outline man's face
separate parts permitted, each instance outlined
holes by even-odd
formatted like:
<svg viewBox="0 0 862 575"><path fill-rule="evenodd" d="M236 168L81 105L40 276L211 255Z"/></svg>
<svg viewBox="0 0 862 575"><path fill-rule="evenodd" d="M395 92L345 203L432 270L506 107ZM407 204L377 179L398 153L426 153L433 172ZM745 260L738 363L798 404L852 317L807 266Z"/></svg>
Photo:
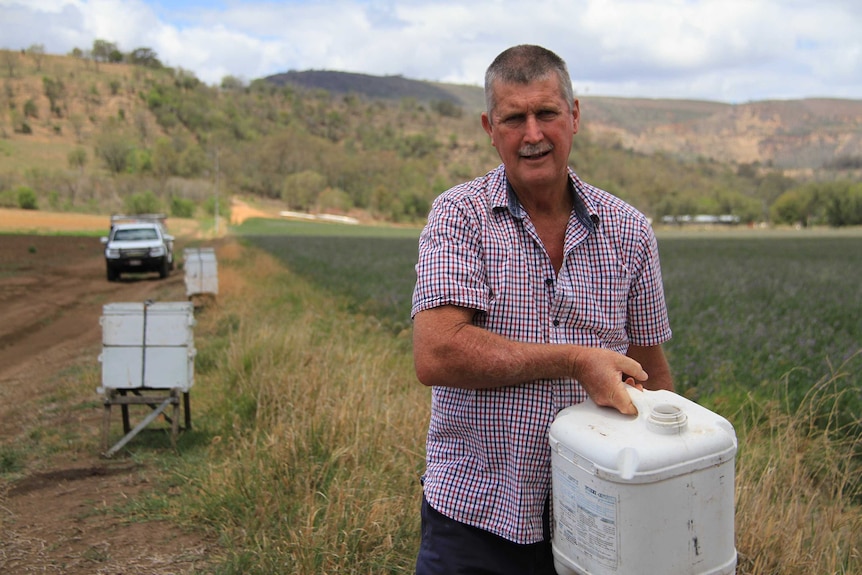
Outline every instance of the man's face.
<svg viewBox="0 0 862 575"><path fill-rule="evenodd" d="M561 94L558 80L554 74L528 85L497 82L494 87L496 105L489 118L488 113L482 113L482 123L506 168L506 174L516 191L520 193L540 192L547 187L566 184L566 169L573 136L577 133L579 124L579 109L577 99L570 107Z"/></svg>

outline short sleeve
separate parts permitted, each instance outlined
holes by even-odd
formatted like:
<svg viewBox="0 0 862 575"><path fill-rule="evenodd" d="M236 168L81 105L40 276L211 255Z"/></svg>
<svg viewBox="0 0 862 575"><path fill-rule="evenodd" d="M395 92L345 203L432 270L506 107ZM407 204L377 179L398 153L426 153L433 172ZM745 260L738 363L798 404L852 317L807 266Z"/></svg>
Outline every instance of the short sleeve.
<svg viewBox="0 0 862 575"><path fill-rule="evenodd" d="M481 227L478 218L462 205L452 201L444 195L436 199L429 215L427 223L420 236L418 260L416 266L416 281L412 302L411 317L424 310L445 305L455 305L480 311L487 311L489 298L483 254Z"/></svg>
<svg viewBox="0 0 862 575"><path fill-rule="evenodd" d="M630 341L633 345L645 346L658 345L670 339L672 335L667 312L660 265L657 239L651 227L645 221L640 247L639 266L631 288L628 301L627 330Z"/></svg>

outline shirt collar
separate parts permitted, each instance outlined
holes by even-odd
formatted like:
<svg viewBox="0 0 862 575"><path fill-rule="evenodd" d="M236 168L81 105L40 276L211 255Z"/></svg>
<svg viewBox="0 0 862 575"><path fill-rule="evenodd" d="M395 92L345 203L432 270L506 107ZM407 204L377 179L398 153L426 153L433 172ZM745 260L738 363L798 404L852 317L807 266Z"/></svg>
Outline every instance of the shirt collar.
<svg viewBox="0 0 862 575"><path fill-rule="evenodd" d="M575 174L570 169L570 189L573 196L575 215L579 221L590 234L595 233L599 222L599 217L587 193L587 189Z"/></svg>
<svg viewBox="0 0 862 575"><path fill-rule="evenodd" d="M568 171L569 179L569 189L573 196L575 216L589 233L594 233L599 222L599 217L587 193L587 188L570 167ZM504 183L504 187L498 188L498 192L494 194L493 208L507 208L514 219L522 220L525 214L514 190L505 175L504 169L501 165L502 175L501 181ZM505 190L505 196L503 196L503 190Z"/></svg>

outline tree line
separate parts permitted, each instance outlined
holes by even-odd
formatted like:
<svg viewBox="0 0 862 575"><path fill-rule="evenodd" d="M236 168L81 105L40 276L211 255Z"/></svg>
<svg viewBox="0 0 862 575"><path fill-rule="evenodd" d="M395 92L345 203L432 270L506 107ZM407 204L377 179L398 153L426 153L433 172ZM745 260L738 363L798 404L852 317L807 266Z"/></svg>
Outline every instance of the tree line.
<svg viewBox="0 0 862 575"><path fill-rule="evenodd" d="M118 63L125 63L158 69L164 67L154 50L148 47L139 47L127 52L122 52L119 48L117 43L102 39L95 39L90 49L83 49L76 47L71 50L69 55L73 57L93 61L97 66L99 62Z"/></svg>

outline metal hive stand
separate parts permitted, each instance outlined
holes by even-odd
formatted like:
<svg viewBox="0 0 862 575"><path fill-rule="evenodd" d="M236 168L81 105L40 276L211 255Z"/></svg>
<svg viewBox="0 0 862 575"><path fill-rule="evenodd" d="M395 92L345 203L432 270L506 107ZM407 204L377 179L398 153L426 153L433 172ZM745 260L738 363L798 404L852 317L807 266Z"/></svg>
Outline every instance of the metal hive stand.
<svg viewBox="0 0 862 575"><path fill-rule="evenodd" d="M179 413L180 409L180 395L182 399L184 415L184 430L191 430L191 419L189 393L176 388L170 390L140 389L106 389L103 401L104 406L102 432L103 456L110 458L139 433L170 407L172 407L172 416L164 415L165 419L171 424L171 442L173 450L177 451L177 439L180 429ZM109 449L109 441L112 405L121 405L124 437ZM132 429L130 425L129 412L129 405L148 405L152 410L145 418ZM156 394L146 395L141 392L156 392ZM132 391L132 395L128 395L128 391Z"/></svg>

